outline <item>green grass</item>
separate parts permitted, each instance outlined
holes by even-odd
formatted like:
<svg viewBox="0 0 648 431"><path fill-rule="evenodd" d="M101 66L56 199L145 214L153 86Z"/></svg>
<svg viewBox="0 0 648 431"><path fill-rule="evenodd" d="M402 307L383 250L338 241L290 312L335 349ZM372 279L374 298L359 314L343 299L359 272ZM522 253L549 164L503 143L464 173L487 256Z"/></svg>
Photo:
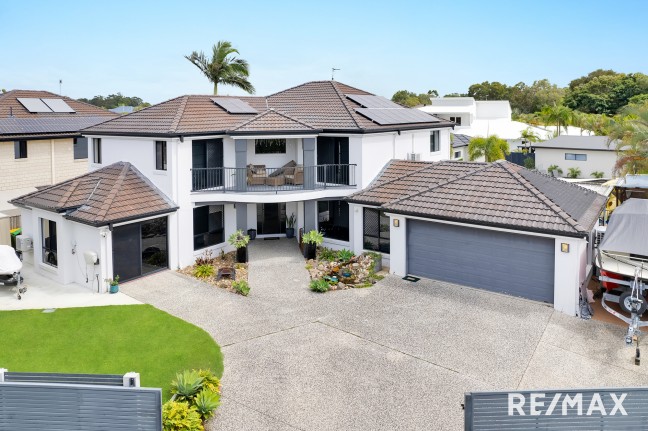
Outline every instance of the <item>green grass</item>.
<svg viewBox="0 0 648 431"><path fill-rule="evenodd" d="M209 368L220 377L223 371L223 360L220 348L206 332L195 326L149 305L128 305L98 307L59 309L52 313L44 313L40 310L29 310L0 312L0 326L3 330L0 352L0 367L15 371L42 372L123 374L130 371L140 372L142 387L159 387L163 389L163 398L169 398L169 387L177 372L187 369Z"/></svg>

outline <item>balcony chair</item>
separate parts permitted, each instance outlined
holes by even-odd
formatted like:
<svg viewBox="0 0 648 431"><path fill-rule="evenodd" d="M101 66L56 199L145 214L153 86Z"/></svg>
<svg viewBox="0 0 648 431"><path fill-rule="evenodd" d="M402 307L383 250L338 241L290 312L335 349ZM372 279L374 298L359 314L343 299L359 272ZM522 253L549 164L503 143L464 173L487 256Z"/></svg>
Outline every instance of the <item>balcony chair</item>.
<svg viewBox="0 0 648 431"><path fill-rule="evenodd" d="M255 165L249 164L247 171L247 181L248 185L265 185L265 181L267 177L265 165Z"/></svg>
<svg viewBox="0 0 648 431"><path fill-rule="evenodd" d="M299 165L293 168L287 168L284 173L286 184L299 185L304 185L303 171L303 167Z"/></svg>

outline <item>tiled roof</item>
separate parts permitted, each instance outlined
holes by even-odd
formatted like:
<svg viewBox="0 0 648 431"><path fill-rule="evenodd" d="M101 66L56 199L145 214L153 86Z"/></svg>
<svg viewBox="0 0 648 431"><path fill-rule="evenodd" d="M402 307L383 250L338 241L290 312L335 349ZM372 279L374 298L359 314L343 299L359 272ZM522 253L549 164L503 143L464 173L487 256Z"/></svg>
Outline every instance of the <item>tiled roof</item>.
<svg viewBox="0 0 648 431"><path fill-rule="evenodd" d="M452 135L454 136L452 144L453 148L458 148L468 146L471 137L466 135L453 133Z"/></svg>
<svg viewBox="0 0 648 431"><path fill-rule="evenodd" d="M11 203L20 206L33 207L65 214L68 219L95 226L101 226L117 222L172 212L177 209L177 205L155 186L136 168L132 164L125 162L118 162L103 168L13 199Z"/></svg>
<svg viewBox="0 0 648 431"><path fill-rule="evenodd" d="M49 138L59 136L80 136L79 130L107 121L118 116L116 114L101 108L63 96L45 91L21 90L12 90L0 95L0 140ZM57 113L53 112L41 113L30 113L17 99L19 98L39 98L62 99L76 112L72 113Z"/></svg>
<svg viewBox="0 0 648 431"><path fill-rule="evenodd" d="M213 102L213 95L192 95L182 96L86 129L87 134L93 134L194 135L220 133L224 134L241 128L247 132L270 132L296 130L297 122L313 130L328 130L358 132L414 128L452 127L453 123L431 116L430 123L418 123L393 126L381 126L354 111L362 106L347 98L345 94L372 94L335 81L313 81L264 97L250 96L234 97L244 101L262 114L273 109L274 115L251 125L251 121L260 114L231 114ZM278 116L285 117L281 121ZM293 121L287 123L286 118Z"/></svg>
<svg viewBox="0 0 648 431"><path fill-rule="evenodd" d="M446 161L442 162L409 162L392 160L374 183L364 190L349 196L348 200L352 202L378 206L387 211L443 220L447 220L527 231L547 233L570 236L584 236L591 230L605 202L606 198L594 192L539 173L530 171L520 166L504 161L492 163L479 163Z"/></svg>
<svg viewBox="0 0 648 431"><path fill-rule="evenodd" d="M236 132L277 131L312 131L314 127L271 109L256 116L234 129L232 129Z"/></svg>

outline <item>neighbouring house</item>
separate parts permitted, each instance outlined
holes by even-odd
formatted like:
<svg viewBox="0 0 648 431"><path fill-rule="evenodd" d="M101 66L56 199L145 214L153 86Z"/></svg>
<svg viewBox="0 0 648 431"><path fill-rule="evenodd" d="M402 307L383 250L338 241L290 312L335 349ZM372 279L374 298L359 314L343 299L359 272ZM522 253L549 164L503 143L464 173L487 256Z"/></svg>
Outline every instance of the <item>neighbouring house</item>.
<svg viewBox="0 0 648 431"><path fill-rule="evenodd" d="M562 176L567 176L569 168L577 168L581 171L580 178L594 178L593 172L601 172L604 178L614 178L614 167L617 160L617 153L614 143L610 144L607 136L572 136L562 135L547 141L532 144L532 150L535 154L535 168L545 173L549 167L553 165L560 167L563 172Z"/></svg>
<svg viewBox="0 0 648 431"><path fill-rule="evenodd" d="M47 189L55 202L44 208L29 194L14 201L22 207L23 217L33 222L23 230L25 235L34 238L33 260L38 271L46 273L56 271L61 282L86 281L77 267L85 251L100 251L101 280L118 275L124 281L149 273L151 255L161 264L152 269L186 267L207 251L233 250L226 240L236 229L255 230L258 238L285 236L287 218L295 214L297 231L319 230L325 235L324 246L352 249L349 205L345 197L368 186L390 159L440 160L449 159L452 123L415 109L404 108L384 98L336 81L318 81L306 83L265 97L182 96L86 129L83 133L88 139L89 173L70 182ZM149 184L148 193L167 203L163 208L164 214L149 214L147 201L132 207L115 207L109 191L103 205L92 204L100 218L80 219L77 214L86 213L84 197L96 197L92 184L102 190L109 188L119 196L133 196L132 189L123 192L124 183L114 175L127 162L141 184ZM146 245L149 231L166 240L168 252L164 261ZM59 246L56 269L48 261L48 232L56 230ZM84 185L85 194L67 204L67 195L75 190L74 181ZM148 217L156 221L155 230L145 224ZM98 178L92 175L110 176L112 182Z"/></svg>
<svg viewBox="0 0 648 431"><path fill-rule="evenodd" d="M599 216L606 203L606 197L597 193L506 161L488 163L445 161L432 163L392 160L371 185L347 198L352 216L352 247L356 253L374 249L376 242L383 253L389 253L390 271L396 275L426 277L512 295L552 304L555 309L571 315L578 314L580 288L588 278L592 267L592 243ZM374 228L377 219L379 228Z"/></svg>
<svg viewBox="0 0 648 431"><path fill-rule="evenodd" d="M451 133L451 152L452 150L451 158L452 160L461 161L470 161L468 151L468 147L471 137L463 134L455 133ZM485 161L483 160L476 160L479 161Z"/></svg>
<svg viewBox="0 0 648 431"><path fill-rule="evenodd" d="M46 91L13 90L0 95L0 194L0 198L4 203L14 197L33 190L38 186L50 185L87 172L87 140L78 132L82 129L115 118L116 114L97 107ZM0 210L8 209L0 205Z"/></svg>

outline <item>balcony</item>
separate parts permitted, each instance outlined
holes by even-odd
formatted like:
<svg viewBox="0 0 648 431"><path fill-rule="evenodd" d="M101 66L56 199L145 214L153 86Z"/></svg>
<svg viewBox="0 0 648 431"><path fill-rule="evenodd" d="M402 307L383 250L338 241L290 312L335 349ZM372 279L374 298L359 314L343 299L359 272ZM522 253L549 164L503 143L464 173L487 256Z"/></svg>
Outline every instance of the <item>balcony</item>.
<svg viewBox="0 0 648 431"><path fill-rule="evenodd" d="M213 168L192 168L192 191L227 192L243 193L268 192L280 192L314 190L333 188L351 188L356 187L356 164L327 164L326 165L286 167L278 168L268 168L263 165L250 165L244 168L221 167Z"/></svg>

